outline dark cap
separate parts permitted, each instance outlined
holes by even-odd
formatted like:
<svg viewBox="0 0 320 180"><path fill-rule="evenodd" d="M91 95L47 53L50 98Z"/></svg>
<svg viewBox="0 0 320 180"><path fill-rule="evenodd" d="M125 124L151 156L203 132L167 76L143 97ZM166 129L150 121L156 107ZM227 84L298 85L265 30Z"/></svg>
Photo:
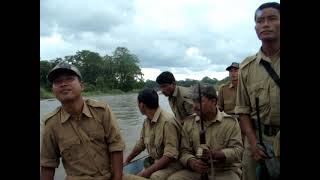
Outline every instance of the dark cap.
<svg viewBox="0 0 320 180"><path fill-rule="evenodd" d="M49 73L47 79L52 83L55 78L61 73L65 72L69 72L74 74L78 76L81 81L82 77L80 72L74 65L66 63L67 62L62 62L58 63Z"/></svg>
<svg viewBox="0 0 320 180"><path fill-rule="evenodd" d="M206 97L209 99L211 99L216 98L217 100L217 94L215 88L211 85L206 83L204 84L200 84L201 97L205 96ZM197 84L193 86L192 95L193 100L199 100L199 84Z"/></svg>
<svg viewBox="0 0 320 180"><path fill-rule="evenodd" d="M230 71L232 67L239 69L239 63L235 62L231 62L233 63L228 67L225 69L228 71Z"/></svg>

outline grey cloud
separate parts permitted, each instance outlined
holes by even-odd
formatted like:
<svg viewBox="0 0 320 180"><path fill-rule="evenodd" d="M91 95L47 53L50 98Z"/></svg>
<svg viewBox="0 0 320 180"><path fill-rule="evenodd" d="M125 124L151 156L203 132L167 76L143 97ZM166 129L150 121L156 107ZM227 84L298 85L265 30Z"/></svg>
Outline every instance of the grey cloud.
<svg viewBox="0 0 320 180"><path fill-rule="evenodd" d="M75 0L58 0L50 1L41 1L40 6L40 23L41 35L47 35L52 33L52 28L57 27L60 33L69 34L75 34L79 32L94 32L98 34L107 32L113 27L127 22L131 20L132 14L134 12L132 8L132 1L120 0L115 1L111 3L107 1L97 1Z"/></svg>
<svg viewBox="0 0 320 180"><path fill-rule="evenodd" d="M215 30L215 28L209 28L206 22L202 22L202 15L195 16L195 13L201 13L201 9L186 15L185 19L187 28L180 31L173 31L171 32L158 29L156 24L151 22L137 23L135 16L138 12L135 11L133 2L129 0L113 1L94 1L100 3L94 7L93 1L65 0L58 0L50 1L41 1L40 20L41 36L48 36L54 32L53 28L56 27L58 32L64 41L73 46L67 48L71 51L68 55L83 48L98 52L102 55L108 54L109 55L119 46L127 47L130 51L139 57L141 67L146 68L158 68L161 70L167 70L173 67L186 71L199 71L208 69L220 72L225 71L226 66L235 61L241 62L246 56L250 55L258 50L259 44L254 31L252 19L249 19L247 24L243 24L239 27L235 26L227 31L221 32ZM191 47L197 48L200 52L199 56L186 56L186 50ZM148 16L144 19L148 20ZM247 28L251 28L249 32Z"/></svg>

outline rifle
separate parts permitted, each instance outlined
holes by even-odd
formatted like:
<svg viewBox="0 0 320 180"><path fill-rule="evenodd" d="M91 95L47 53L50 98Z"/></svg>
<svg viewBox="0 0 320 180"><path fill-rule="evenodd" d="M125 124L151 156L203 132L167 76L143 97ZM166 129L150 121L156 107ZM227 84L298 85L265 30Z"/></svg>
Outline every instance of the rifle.
<svg viewBox="0 0 320 180"><path fill-rule="evenodd" d="M256 104L257 117L258 133L259 137L259 141L256 145L256 147L263 151L267 156L268 158L261 164L257 168L257 174L258 180L270 179L271 180L276 180L280 179L280 161L277 159L276 159L272 145L268 143L264 143L262 137L262 133L260 116L259 105L259 98L257 97L255 98Z"/></svg>
<svg viewBox="0 0 320 180"><path fill-rule="evenodd" d="M203 122L202 106L202 100L201 93L200 82L198 85L199 95L200 111L200 121L201 125L200 134L200 144L206 144L205 132ZM208 173L206 172L207 173L202 173L201 176L201 180L208 180Z"/></svg>

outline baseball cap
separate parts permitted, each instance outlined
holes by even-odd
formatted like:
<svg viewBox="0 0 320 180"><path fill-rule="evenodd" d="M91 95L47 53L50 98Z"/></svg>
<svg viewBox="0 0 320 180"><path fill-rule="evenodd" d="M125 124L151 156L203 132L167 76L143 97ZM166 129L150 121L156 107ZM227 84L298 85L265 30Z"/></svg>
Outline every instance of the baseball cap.
<svg viewBox="0 0 320 180"><path fill-rule="evenodd" d="M233 63L228 67L225 69L228 71L230 71L232 67L239 69L239 63L235 62L231 62Z"/></svg>
<svg viewBox="0 0 320 180"><path fill-rule="evenodd" d="M74 74L78 76L81 81L82 77L80 71L73 65L65 62L61 62L59 63L49 72L47 77L50 82L52 83L53 81L57 76L59 74L63 72L69 72Z"/></svg>

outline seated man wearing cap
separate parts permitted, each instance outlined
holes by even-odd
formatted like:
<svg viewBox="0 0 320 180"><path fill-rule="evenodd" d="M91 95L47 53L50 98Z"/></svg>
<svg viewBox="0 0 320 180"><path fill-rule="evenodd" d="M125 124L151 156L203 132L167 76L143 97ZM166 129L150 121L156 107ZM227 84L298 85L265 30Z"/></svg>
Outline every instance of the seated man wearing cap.
<svg viewBox="0 0 320 180"><path fill-rule="evenodd" d="M122 171L123 151L125 146L115 117L110 108L107 104L93 100L88 99L84 100L80 93L85 89L82 81L82 77L78 69L73 65L62 62L55 66L48 74L48 79L52 84L52 91L55 96L62 104L52 112L48 114L44 117L44 122L40 160L41 172L41 180L54 180L55 168L59 167L60 156L67 175L66 180L104 180L115 179L122 180Z"/></svg>
<svg viewBox="0 0 320 180"><path fill-rule="evenodd" d="M239 63L233 62L230 66L225 69L228 71L229 71L229 75L230 81L229 83L220 87L218 97L218 106L219 110L231 115L234 115L234 111L236 100L237 89L238 79L238 75Z"/></svg>
<svg viewBox="0 0 320 180"><path fill-rule="evenodd" d="M217 99L216 91L212 85L200 85L201 97L199 95L199 91L197 85L193 91L193 109L197 113L185 119L183 127L184 133L182 133L180 157L180 160L187 169L181 170L171 175L167 180L201 180L201 173L207 173L216 180L240 180L241 171L240 168L241 159L243 151L243 144L241 138L241 132L239 124L235 118L221 111L216 107ZM200 144L200 130L201 122L200 117L201 113L205 135L205 144ZM201 105L202 112L200 112L200 97L202 106Z"/></svg>

